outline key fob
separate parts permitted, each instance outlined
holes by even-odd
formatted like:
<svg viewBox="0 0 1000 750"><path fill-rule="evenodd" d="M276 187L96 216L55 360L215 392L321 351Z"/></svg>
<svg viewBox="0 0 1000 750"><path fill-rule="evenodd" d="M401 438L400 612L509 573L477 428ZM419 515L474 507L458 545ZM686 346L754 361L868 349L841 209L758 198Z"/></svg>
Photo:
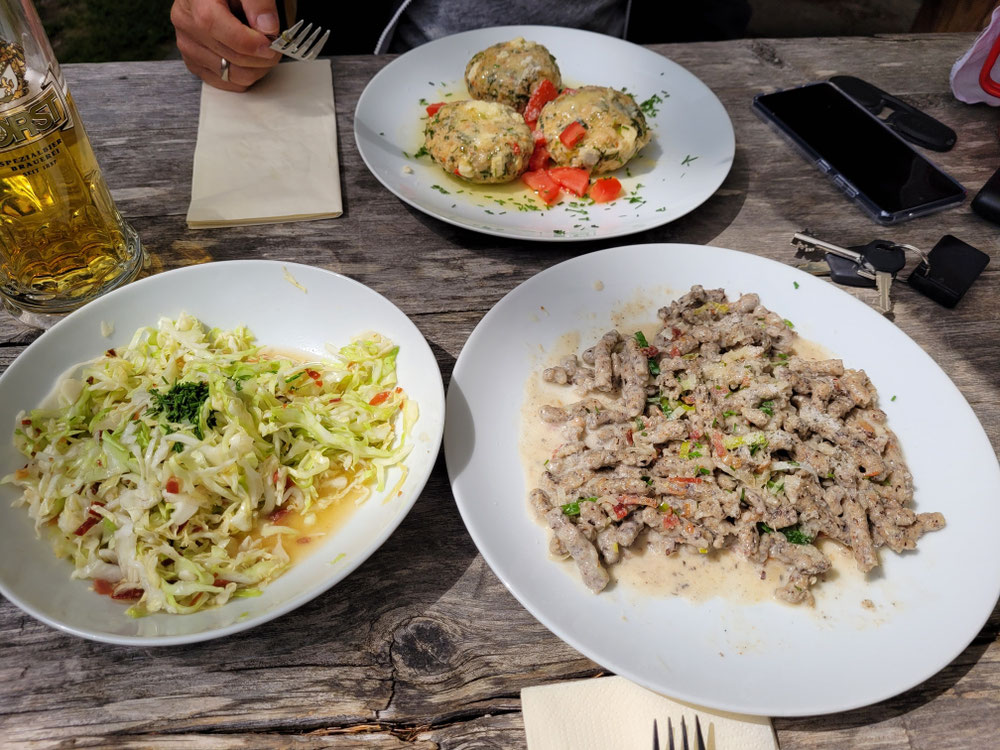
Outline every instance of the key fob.
<svg viewBox="0 0 1000 750"><path fill-rule="evenodd" d="M838 284L847 286L869 288L876 288L875 280L857 275L858 265L851 260L828 252L825 256L825 261L829 267L831 280ZM860 251L860 247L851 249Z"/></svg>
<svg viewBox="0 0 1000 750"><path fill-rule="evenodd" d="M990 259L988 255L951 235L945 235L934 247L927 256L930 266L923 262L916 267L907 280L911 286L926 296L944 306L951 308L955 307L966 292L986 267Z"/></svg>
<svg viewBox="0 0 1000 750"><path fill-rule="evenodd" d="M996 224L1000 224L1000 169L998 169L983 186L971 203L972 210L984 218Z"/></svg>
<svg viewBox="0 0 1000 750"><path fill-rule="evenodd" d="M889 242L876 240L868 245L861 251L869 265L876 271L888 273L894 277L905 266L906 260L905 251L900 247Z"/></svg>

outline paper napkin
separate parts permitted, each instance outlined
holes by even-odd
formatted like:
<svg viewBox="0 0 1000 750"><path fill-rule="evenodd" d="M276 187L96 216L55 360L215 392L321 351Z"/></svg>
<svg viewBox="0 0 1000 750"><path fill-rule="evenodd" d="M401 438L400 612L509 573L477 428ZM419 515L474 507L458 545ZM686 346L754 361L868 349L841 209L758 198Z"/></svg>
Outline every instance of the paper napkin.
<svg viewBox="0 0 1000 750"><path fill-rule="evenodd" d="M197 142L195 150L191 200L186 220L190 229L273 223L338 217L342 211L332 74L329 60L282 63L245 93L226 92L203 84Z"/></svg>
<svg viewBox="0 0 1000 750"><path fill-rule="evenodd" d="M653 722L657 719L661 747L667 747L667 719L672 719L676 742L679 748L681 716L685 717L691 741L696 713L700 719L708 750L777 750L778 746L769 718L718 712L677 702L645 689L621 677L615 676L527 688L521 691L522 707L528 750L634 750L651 747Z"/></svg>

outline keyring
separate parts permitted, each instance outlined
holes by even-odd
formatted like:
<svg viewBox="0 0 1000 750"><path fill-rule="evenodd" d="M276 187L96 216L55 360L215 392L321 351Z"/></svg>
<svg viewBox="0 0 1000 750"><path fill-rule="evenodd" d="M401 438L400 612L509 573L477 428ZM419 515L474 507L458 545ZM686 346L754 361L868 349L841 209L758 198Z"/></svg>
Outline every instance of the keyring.
<svg viewBox="0 0 1000 750"><path fill-rule="evenodd" d="M222 56L220 64L220 69L219 74L222 81L227 82L229 81L230 65L229 61Z"/></svg>

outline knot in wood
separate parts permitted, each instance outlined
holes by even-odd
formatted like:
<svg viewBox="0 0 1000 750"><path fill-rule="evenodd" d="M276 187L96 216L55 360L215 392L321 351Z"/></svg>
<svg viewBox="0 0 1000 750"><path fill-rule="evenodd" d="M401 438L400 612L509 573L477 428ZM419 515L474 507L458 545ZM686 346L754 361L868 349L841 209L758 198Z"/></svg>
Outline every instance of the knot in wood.
<svg viewBox="0 0 1000 750"><path fill-rule="evenodd" d="M415 618L399 628L394 635L393 654L397 669L401 672L406 671L419 675L435 674L450 671L452 667L451 660L457 651L456 642L459 634L450 632L446 624L429 618Z"/></svg>
<svg viewBox="0 0 1000 750"><path fill-rule="evenodd" d="M753 40L751 44L751 51L754 56L761 61L767 64L779 67L783 66L783 61L772 44L758 40Z"/></svg>

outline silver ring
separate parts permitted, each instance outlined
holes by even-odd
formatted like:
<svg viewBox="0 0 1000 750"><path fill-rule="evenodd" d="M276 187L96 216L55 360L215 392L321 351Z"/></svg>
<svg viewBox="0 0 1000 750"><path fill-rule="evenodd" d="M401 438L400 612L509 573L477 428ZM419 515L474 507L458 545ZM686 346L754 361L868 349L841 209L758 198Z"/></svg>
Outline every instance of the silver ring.
<svg viewBox="0 0 1000 750"><path fill-rule="evenodd" d="M230 62L226 58L222 57L220 64L220 69L219 74L222 81L228 82L230 77Z"/></svg>

